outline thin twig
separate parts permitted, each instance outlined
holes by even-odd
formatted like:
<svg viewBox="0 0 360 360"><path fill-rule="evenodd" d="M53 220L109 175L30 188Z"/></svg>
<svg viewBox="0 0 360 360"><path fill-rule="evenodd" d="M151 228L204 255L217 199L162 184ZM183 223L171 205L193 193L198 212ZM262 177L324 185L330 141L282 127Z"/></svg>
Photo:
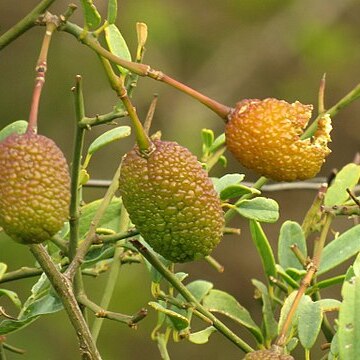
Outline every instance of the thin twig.
<svg viewBox="0 0 360 360"><path fill-rule="evenodd" d="M17 24L13 26L6 32L0 37L0 50L4 48L20 36L25 32L36 25L39 16L45 12L55 0L43 0L31 11L21 20Z"/></svg>

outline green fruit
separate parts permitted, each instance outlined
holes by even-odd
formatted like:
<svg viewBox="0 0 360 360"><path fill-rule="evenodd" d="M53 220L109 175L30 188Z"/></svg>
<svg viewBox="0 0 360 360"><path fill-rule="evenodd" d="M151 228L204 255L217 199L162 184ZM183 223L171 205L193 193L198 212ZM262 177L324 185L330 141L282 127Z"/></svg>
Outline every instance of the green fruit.
<svg viewBox="0 0 360 360"><path fill-rule="evenodd" d="M40 243L47 240L61 229L68 216L68 210L70 198L70 178L67 164L63 154L53 141L43 136L29 132L22 135L12 134L0 143L0 225L8 235L18 242L27 244Z"/></svg>
<svg viewBox="0 0 360 360"><path fill-rule="evenodd" d="M121 170L120 189L124 204L132 221L144 238L154 250L170 261L177 262L185 262L202 258L210 254L219 242L221 238L224 224L224 219L220 201L206 172L202 168L196 157L187 149L174 142L158 141L154 142L154 150L147 156L140 154L137 146L124 156Z"/></svg>

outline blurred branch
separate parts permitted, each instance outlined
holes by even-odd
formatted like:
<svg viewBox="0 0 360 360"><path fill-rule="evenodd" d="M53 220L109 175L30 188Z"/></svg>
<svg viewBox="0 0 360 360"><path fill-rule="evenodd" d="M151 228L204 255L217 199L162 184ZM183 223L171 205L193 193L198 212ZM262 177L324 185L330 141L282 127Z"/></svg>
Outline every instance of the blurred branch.
<svg viewBox="0 0 360 360"><path fill-rule="evenodd" d="M327 178L323 177L318 177L320 178L315 178L310 181L288 182L272 184L262 186L261 190L266 192L270 192L292 190L318 190L321 186L322 183L327 182ZM88 187L94 187L105 188L109 186L112 180L96 179L91 179L83 186ZM249 182L242 182L243 186L253 187L255 183ZM354 188L355 193L356 192L360 191L360 184Z"/></svg>
<svg viewBox="0 0 360 360"><path fill-rule="evenodd" d="M25 32L36 25L38 20L39 16L44 13L46 9L50 7L50 5L56 0L43 0L29 13L21 20L17 24L12 27L0 37L0 50L4 48L9 44L20 36Z"/></svg>

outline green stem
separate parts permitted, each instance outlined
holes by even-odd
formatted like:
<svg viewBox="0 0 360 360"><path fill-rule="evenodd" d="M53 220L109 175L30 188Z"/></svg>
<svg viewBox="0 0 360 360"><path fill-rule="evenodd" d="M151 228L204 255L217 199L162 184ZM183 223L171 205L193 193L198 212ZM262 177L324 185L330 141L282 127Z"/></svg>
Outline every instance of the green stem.
<svg viewBox="0 0 360 360"><path fill-rule="evenodd" d="M93 311L96 317L96 320L102 320L107 319L117 321L126 324L130 327L136 327L136 324L141 320L147 315L147 309L141 309L137 314L133 315L127 315L119 313L108 311L90 300L85 294L80 294L78 297L78 301L88 308Z"/></svg>
<svg viewBox="0 0 360 360"><path fill-rule="evenodd" d="M110 84L115 91L122 102L132 122L135 129L136 138L140 151L146 153L152 150L152 144L142 125L138 116L135 108L132 104L129 96L128 96L126 88L124 86L122 78L117 76L114 72L111 65L109 61L103 57L101 57L101 60Z"/></svg>
<svg viewBox="0 0 360 360"><path fill-rule="evenodd" d="M101 115L97 115L94 117L85 117L79 122L78 126L87 128L93 126L100 125L111 122L116 119L124 117L128 115L128 113L123 109L114 109L114 110L106 114Z"/></svg>
<svg viewBox="0 0 360 360"><path fill-rule="evenodd" d="M73 260L77 250L79 234L80 200L79 178L81 169L81 161L84 142L84 135L85 131L84 128L80 128L78 125L85 115L83 95L82 89L81 76L76 76L76 85L74 89L76 117L76 127L75 138L72 162L71 177L71 189L70 218L69 223L70 227L69 256L70 261Z"/></svg>
<svg viewBox="0 0 360 360"><path fill-rule="evenodd" d="M0 360L5 360L7 359L5 351L4 345L1 341L0 344Z"/></svg>
<svg viewBox="0 0 360 360"><path fill-rule="evenodd" d="M70 262L73 260L76 254L79 240L79 226L80 212L81 188L79 182L81 167L82 154L84 143L85 128L79 126L80 121L85 117L85 110L82 86L82 81L81 76L77 75L76 78L76 83L74 89L75 110L76 116L76 125L74 147L72 160L71 177L71 199L69 211L69 224L70 228L69 247L68 255ZM74 286L75 296L84 290L83 280L81 271L78 270L75 275L74 280ZM83 313L86 319L86 312L84 307L80 307Z"/></svg>
<svg viewBox="0 0 360 360"><path fill-rule="evenodd" d="M120 240L135 236L139 234L139 231L136 229L128 229L130 230L123 231L115 234L109 235L98 235L97 237L97 241L101 243L109 243L116 242L119 240Z"/></svg>
<svg viewBox="0 0 360 360"><path fill-rule="evenodd" d="M50 282L59 296L78 337L80 347L80 351L83 359L101 360L101 357L92 338L90 331L85 321L74 294L72 289L72 285L68 278L62 275L58 270L43 245L39 244L30 245L30 250L40 265L47 276Z"/></svg>
<svg viewBox="0 0 360 360"><path fill-rule="evenodd" d="M301 139L304 139L312 137L315 133L317 129L317 124L320 119L327 114L331 116L329 117L334 117L339 111L360 97L360 84L358 84L348 93L333 106L331 108L324 112L319 114L315 120L312 123L306 130L301 137Z"/></svg>
<svg viewBox="0 0 360 360"><path fill-rule="evenodd" d="M9 44L20 36L25 32L31 28L36 25L39 16L45 12L55 0L43 0L31 11L21 20L17 24L12 27L0 37L0 50L4 48Z"/></svg>
<svg viewBox="0 0 360 360"><path fill-rule="evenodd" d="M87 253L94 240L96 237L96 229L102 217L116 192L118 188L118 183L120 175L121 167L121 163L116 171L112 181L99 207L96 212L94 217L92 221L88 232L85 238L79 246L77 250L76 254L65 273L70 279L72 279Z"/></svg>
<svg viewBox="0 0 360 360"><path fill-rule="evenodd" d="M234 204L234 208L230 208L224 215L226 223L228 223L234 216L237 213L235 209L234 209L237 205L239 203L243 200L245 199L249 199L255 195L252 194L247 194L243 196ZM253 186L254 189L261 189L263 185L265 185L268 181L269 179L265 177L262 176L257 180Z"/></svg>
<svg viewBox="0 0 360 360"><path fill-rule="evenodd" d="M132 240L131 242L138 250L161 275L183 296L186 301L193 304L196 310L210 320L215 328L227 338L237 346L245 352L250 352L254 350L244 341L240 338L234 333L224 324L219 320L209 311L201 305L191 292L187 289L181 281L177 279L171 271L166 268L158 258L154 255L142 244L136 240Z"/></svg>
<svg viewBox="0 0 360 360"><path fill-rule="evenodd" d="M113 261L110 268L108 277L107 281L102 298L100 302L100 307L105 310L108 309L118 278L120 270L121 264L120 258L124 250L122 247L116 247L114 254ZM129 217L127 212L124 206L122 204L121 208L119 230L121 233L127 230L129 222ZM96 318L93 323L91 331L95 344L98 338L101 328L103 324L104 318Z"/></svg>

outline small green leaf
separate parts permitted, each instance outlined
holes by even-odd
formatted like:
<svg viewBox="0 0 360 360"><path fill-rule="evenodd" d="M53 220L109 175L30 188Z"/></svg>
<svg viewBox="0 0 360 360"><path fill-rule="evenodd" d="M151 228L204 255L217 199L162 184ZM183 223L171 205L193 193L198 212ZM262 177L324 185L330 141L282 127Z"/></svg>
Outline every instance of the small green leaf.
<svg viewBox="0 0 360 360"><path fill-rule="evenodd" d="M5 335L19 330L24 328L29 325L34 321L41 315L53 313L60 311L63 307L61 302L59 298L51 292L37 300L32 303L25 309L20 317L16 320L9 320L7 319L0 322L0 335Z"/></svg>
<svg viewBox="0 0 360 360"><path fill-rule="evenodd" d="M119 140L128 136L131 134L131 128L128 126L121 126L112 129L104 133L94 140L89 147L88 152L91 155L95 152L109 144L115 141Z"/></svg>
<svg viewBox="0 0 360 360"><path fill-rule="evenodd" d="M88 28L92 30L93 29L95 29L100 25L101 21L101 17L99 13L92 0L81 0L81 2L84 14L85 22Z"/></svg>
<svg viewBox="0 0 360 360"><path fill-rule="evenodd" d="M330 351L330 355L332 355L334 360L337 359L338 359L339 353L338 337L338 333L335 333L335 334L331 342ZM330 360L330 357L329 358Z"/></svg>
<svg viewBox="0 0 360 360"><path fill-rule="evenodd" d="M317 302L313 302L311 298L307 295L305 295L300 303L298 310L298 333L300 342L305 349L311 349L313 346L319 334L321 328L321 324L323 319L323 313L320 304Z"/></svg>
<svg viewBox="0 0 360 360"><path fill-rule="evenodd" d="M224 200L241 197L241 196L249 194L258 195L262 192L254 188L248 187L244 185L238 184L233 184L235 185L230 185L224 189L220 192L220 200Z"/></svg>
<svg viewBox="0 0 360 360"><path fill-rule="evenodd" d="M18 296L15 292L5 289L0 289L0 297L4 295L4 296L8 297L15 306L20 309L22 305L20 300Z"/></svg>
<svg viewBox="0 0 360 360"><path fill-rule="evenodd" d="M211 326L200 331L193 333L190 334L188 340L193 343L196 344L204 344L208 342L210 335L217 331L215 327Z"/></svg>
<svg viewBox="0 0 360 360"><path fill-rule="evenodd" d="M339 351L341 359L360 359L360 285L360 277L356 276L349 281L345 281L342 290L343 301L340 308L339 314L338 331Z"/></svg>
<svg viewBox="0 0 360 360"><path fill-rule="evenodd" d="M352 163L343 167L337 174L334 181L328 189L325 195L324 201L324 205L330 207L336 205L341 205L350 197L346 190L347 188L351 189L359 182L360 176L360 165Z"/></svg>
<svg viewBox="0 0 360 360"><path fill-rule="evenodd" d="M210 148L214 141L214 132L210 129L202 129L201 134L203 146L205 147L206 151Z"/></svg>
<svg viewBox="0 0 360 360"><path fill-rule="evenodd" d="M218 194L220 194L223 190L232 185L235 185L239 183L243 180L245 176L244 174L239 174L235 173L233 174L227 174L220 178L211 178L212 182L213 180L214 187Z"/></svg>
<svg viewBox="0 0 360 360"><path fill-rule="evenodd" d="M250 230L252 238L259 254L263 265L264 271L267 277L271 276L276 277L277 273L274 255L270 244L260 224L254 220L250 220Z"/></svg>
<svg viewBox="0 0 360 360"><path fill-rule="evenodd" d="M177 272L179 273L175 273L175 275L179 281L183 282L188 276L190 274L183 272Z"/></svg>
<svg viewBox="0 0 360 360"><path fill-rule="evenodd" d="M7 264L0 262L0 281L6 272L7 270Z"/></svg>
<svg viewBox="0 0 360 360"><path fill-rule="evenodd" d="M214 141L209 150L212 153L219 149L221 146L225 145L225 134L223 133L217 137Z"/></svg>
<svg viewBox="0 0 360 360"><path fill-rule="evenodd" d="M124 60L131 61L131 55L125 40L122 35L120 31L115 24L111 24L105 28L105 35L106 41L111 52ZM126 75L129 71L121 66L117 65L118 69L119 69L120 73Z"/></svg>
<svg viewBox="0 0 360 360"><path fill-rule="evenodd" d="M278 274L284 281L294 289L300 288L298 282L291 277L279 264L276 264L276 270Z"/></svg>
<svg viewBox="0 0 360 360"><path fill-rule="evenodd" d="M24 134L26 132L28 124L28 122L24 120L18 120L12 123L11 123L5 127L0 131L0 141L4 140L5 138L14 133L20 134Z"/></svg>
<svg viewBox="0 0 360 360"><path fill-rule="evenodd" d="M340 235L335 239L328 244L324 249L322 253L318 275L324 274L326 272L344 262L353 256L357 254L360 250L360 223Z"/></svg>
<svg viewBox="0 0 360 360"><path fill-rule="evenodd" d="M173 325L175 329L179 331L184 329L188 327L189 325L189 320L185 317L176 312L171 310L164 307L160 304L156 302L149 302L148 304L156 310L166 315L169 319Z"/></svg>
<svg viewBox="0 0 360 360"><path fill-rule="evenodd" d="M278 256L280 265L285 269L290 268L295 268L303 271L303 266L295 255L291 248L292 245L296 244L299 249L306 259L307 255L307 250L305 238L301 226L297 223L293 221L285 221L280 230L278 245Z"/></svg>
<svg viewBox="0 0 360 360"><path fill-rule="evenodd" d="M119 221L122 203L120 198L115 197L111 202L107 208L99 223L99 227L106 228L118 232L119 228ZM102 201L102 199L99 199L85 205L81 208L81 213L79 225L79 234L80 238L84 237L88 231L94 216L96 212Z"/></svg>
<svg viewBox="0 0 360 360"><path fill-rule="evenodd" d="M315 302L320 305L322 313L323 312L328 312L338 310L341 304L342 303L338 300L334 299L322 299Z"/></svg>
<svg viewBox="0 0 360 360"><path fill-rule="evenodd" d="M115 23L117 16L118 4L117 0L108 0L107 18L108 23L111 24Z"/></svg>
<svg viewBox="0 0 360 360"><path fill-rule="evenodd" d="M261 197L256 197L258 198L247 200L248 199L243 200L236 204L235 210L242 216L246 218L262 222L272 223L277 221L279 217L279 207L276 201L272 199Z"/></svg>
<svg viewBox="0 0 360 360"><path fill-rule="evenodd" d="M238 323L244 326L252 333L259 343L262 343L263 337L260 329L253 320L250 315L247 309L240 305L234 297L227 293L216 289L212 289L205 297L203 300L203 304L209 311L214 312L220 313L232 319Z"/></svg>
<svg viewBox="0 0 360 360"><path fill-rule="evenodd" d="M82 268L85 268L90 267L96 264L102 260L112 258L114 254L115 246L114 244L108 244L100 246L91 248L86 255L86 256L82 264Z"/></svg>
<svg viewBox="0 0 360 360"><path fill-rule="evenodd" d="M270 342L278 335L277 330L277 323L274 317L273 306L272 308L271 299L267 287L261 282L253 278L252 282L253 284L261 294L262 302L262 310L265 332L266 336L266 340Z"/></svg>

